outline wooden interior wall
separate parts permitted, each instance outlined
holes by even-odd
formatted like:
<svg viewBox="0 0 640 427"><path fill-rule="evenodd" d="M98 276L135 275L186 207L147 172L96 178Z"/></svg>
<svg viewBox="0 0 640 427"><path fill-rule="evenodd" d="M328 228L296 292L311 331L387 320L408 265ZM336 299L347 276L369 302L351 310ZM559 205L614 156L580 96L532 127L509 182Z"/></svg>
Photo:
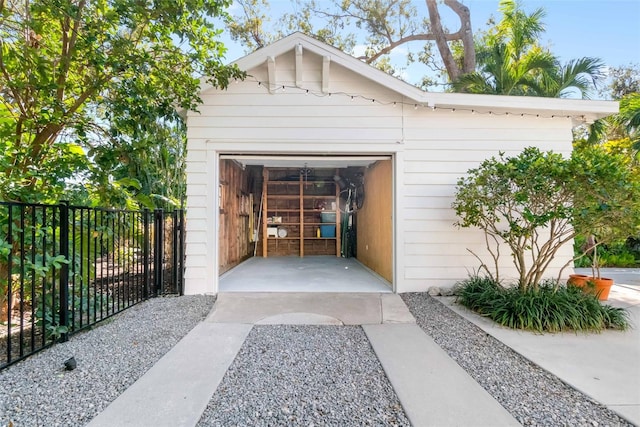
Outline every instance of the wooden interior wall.
<svg viewBox="0 0 640 427"><path fill-rule="evenodd" d="M232 160L221 160L219 173L220 179L220 198L219 202L220 216L219 239L219 272L222 274L251 256L253 252L253 245L251 241L251 232L249 224L250 213L253 208L250 202L250 179L248 171Z"/></svg>
<svg viewBox="0 0 640 427"><path fill-rule="evenodd" d="M392 238L393 230L392 223L393 219L392 178L392 165L391 160L383 160L371 165L365 172L365 199L363 207L357 214L357 259L371 269L391 283L393 271L393 249Z"/></svg>

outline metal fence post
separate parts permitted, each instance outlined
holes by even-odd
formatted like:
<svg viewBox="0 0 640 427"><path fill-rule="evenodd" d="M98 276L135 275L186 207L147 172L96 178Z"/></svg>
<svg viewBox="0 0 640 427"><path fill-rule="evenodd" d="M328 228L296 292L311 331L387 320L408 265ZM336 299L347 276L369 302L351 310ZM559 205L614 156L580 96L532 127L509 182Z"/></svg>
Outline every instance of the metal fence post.
<svg viewBox="0 0 640 427"><path fill-rule="evenodd" d="M184 295L184 286L185 264L185 260L186 256L185 251L185 213L184 209L179 209L179 225L180 229L179 246L180 255L179 262L180 266L179 273L179 287L178 291L180 296Z"/></svg>
<svg viewBox="0 0 640 427"><path fill-rule="evenodd" d="M163 291L163 273L164 245L164 213L162 209L156 209L154 212L154 283L154 295L157 295Z"/></svg>
<svg viewBox="0 0 640 427"><path fill-rule="evenodd" d="M179 260L179 235L178 210L174 210L172 213L172 280L173 292L180 294L179 283L179 267L180 269Z"/></svg>
<svg viewBox="0 0 640 427"><path fill-rule="evenodd" d="M59 204L60 214L60 245L59 247L60 255L64 257L64 262L61 264L59 282L59 296L60 300L59 321L60 327L65 328L63 333L60 336L60 341L64 342L68 341L69 298L69 211L69 203L64 201Z"/></svg>
<svg viewBox="0 0 640 427"><path fill-rule="evenodd" d="M144 232L143 241L143 297L145 300L149 298L150 278L149 270L150 244L150 211L145 208L142 214L143 216L143 234Z"/></svg>

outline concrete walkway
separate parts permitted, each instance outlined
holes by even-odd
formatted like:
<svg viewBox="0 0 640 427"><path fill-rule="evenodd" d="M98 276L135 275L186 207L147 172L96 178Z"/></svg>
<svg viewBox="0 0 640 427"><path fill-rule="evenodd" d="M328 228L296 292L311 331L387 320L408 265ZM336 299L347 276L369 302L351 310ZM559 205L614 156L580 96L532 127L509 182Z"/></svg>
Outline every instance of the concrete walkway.
<svg viewBox="0 0 640 427"><path fill-rule="evenodd" d="M633 327L627 331L607 331L597 334L573 333L539 334L505 328L454 303L454 297L440 297L440 300L452 309L529 360L558 377L573 387L609 408L636 425L640 426L640 285L622 283L613 286L607 303L613 306L626 308L630 314Z"/></svg>
<svg viewBox="0 0 640 427"><path fill-rule="evenodd" d="M144 375L91 422L88 426L194 426L254 324L358 324L362 325L409 419L414 426L439 425L468 425L507 426L520 425L494 398L479 385L415 324L415 320L400 297L394 294L315 294L311 293L247 294L220 293L211 315L188 334ZM425 401L429 402L427 411Z"/></svg>

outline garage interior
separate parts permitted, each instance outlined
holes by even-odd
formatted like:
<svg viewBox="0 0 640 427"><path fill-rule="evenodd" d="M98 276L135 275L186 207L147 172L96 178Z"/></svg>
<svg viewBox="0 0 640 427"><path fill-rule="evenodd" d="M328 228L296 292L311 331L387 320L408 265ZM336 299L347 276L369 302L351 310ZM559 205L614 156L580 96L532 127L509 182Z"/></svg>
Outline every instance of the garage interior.
<svg viewBox="0 0 640 427"><path fill-rule="evenodd" d="M390 156L345 156L335 157L313 156L260 156L227 154L220 157L219 170L219 292L391 292L393 279L392 164Z"/></svg>

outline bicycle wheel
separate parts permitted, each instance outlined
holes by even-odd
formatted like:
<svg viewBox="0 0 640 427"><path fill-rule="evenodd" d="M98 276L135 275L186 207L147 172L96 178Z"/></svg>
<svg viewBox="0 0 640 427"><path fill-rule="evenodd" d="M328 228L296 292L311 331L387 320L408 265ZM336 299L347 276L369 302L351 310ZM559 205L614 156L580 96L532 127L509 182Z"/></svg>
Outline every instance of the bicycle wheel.
<svg viewBox="0 0 640 427"><path fill-rule="evenodd" d="M362 208L364 204L364 200L365 196L364 187L363 185L358 185L355 190L354 192L355 206L358 210Z"/></svg>

